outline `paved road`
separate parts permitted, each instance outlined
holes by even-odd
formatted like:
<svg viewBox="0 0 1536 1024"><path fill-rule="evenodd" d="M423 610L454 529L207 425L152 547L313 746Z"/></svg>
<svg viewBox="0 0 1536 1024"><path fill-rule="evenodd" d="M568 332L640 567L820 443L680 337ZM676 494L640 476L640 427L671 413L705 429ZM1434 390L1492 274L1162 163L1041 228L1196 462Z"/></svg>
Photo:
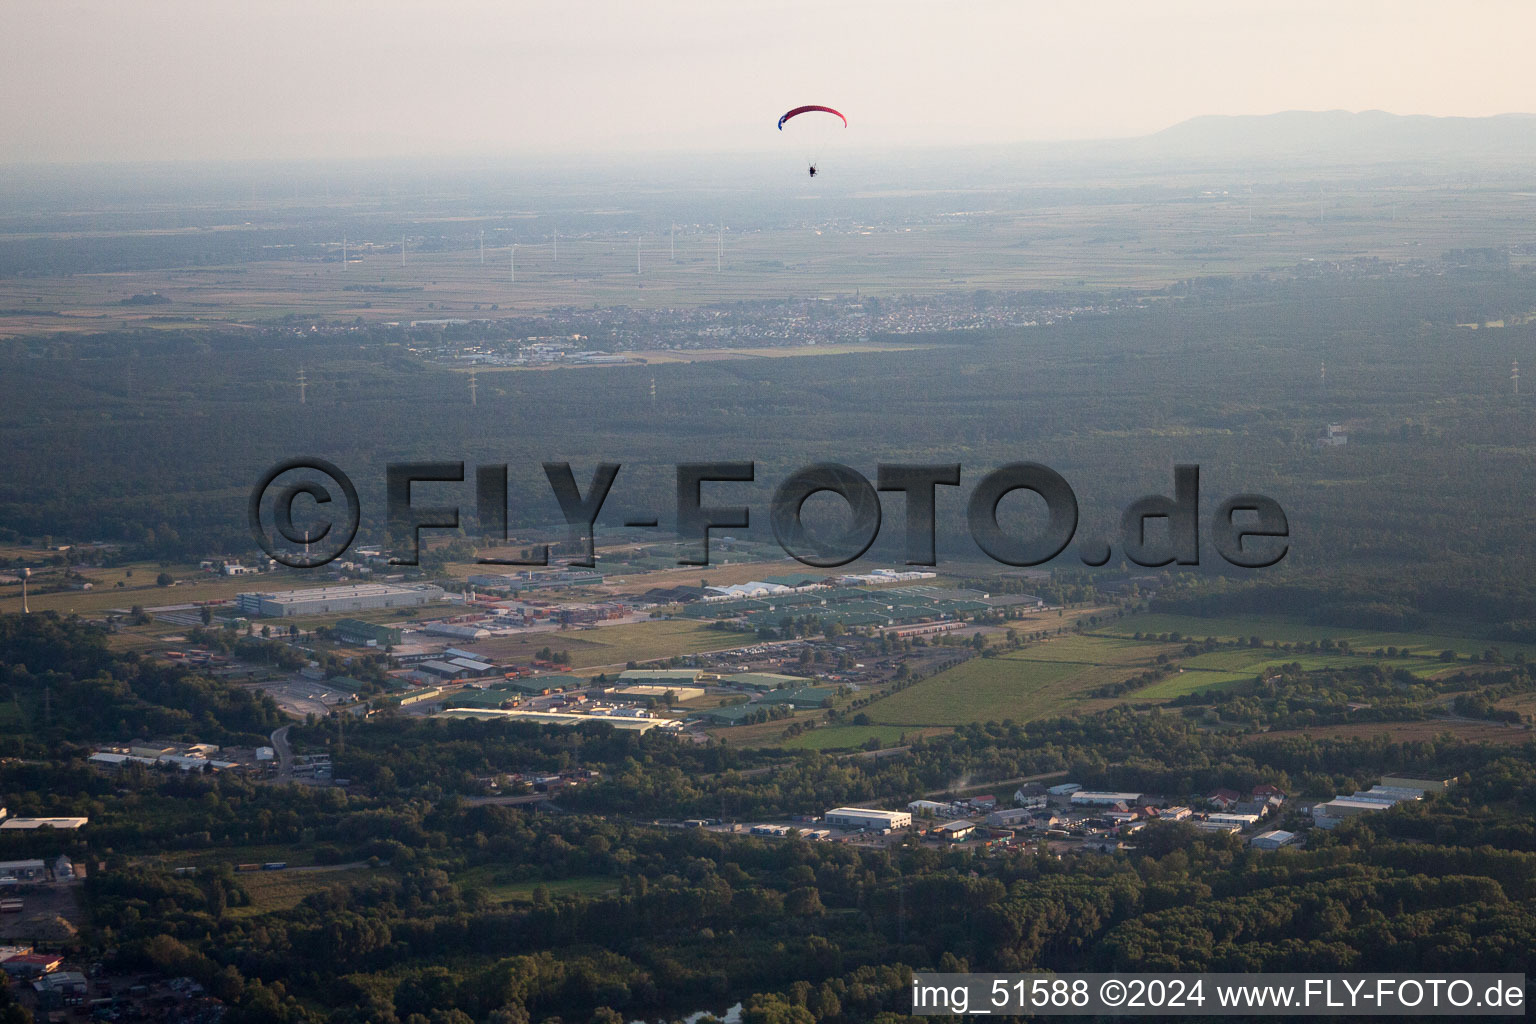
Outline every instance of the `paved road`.
<svg viewBox="0 0 1536 1024"><path fill-rule="evenodd" d="M279 775L288 776L292 774L293 754L287 738L291 725L285 725L274 731L271 735L270 739L279 761Z"/></svg>
<svg viewBox="0 0 1536 1024"><path fill-rule="evenodd" d="M930 798L954 792L959 788L971 789L996 787L1000 789L1010 786L1016 786L1031 782L1039 782L1054 778L1065 778L1069 773L1064 770L1023 777L981 782L963 787L952 787L930 791L924 794L924 798ZM1008 806L1007 801L1011 798L1011 794L999 795L999 805Z"/></svg>
<svg viewBox="0 0 1536 1024"><path fill-rule="evenodd" d="M545 793L534 793L534 794L500 796L467 797L463 800L464 804L469 806L492 805L517 806L549 801L550 797Z"/></svg>

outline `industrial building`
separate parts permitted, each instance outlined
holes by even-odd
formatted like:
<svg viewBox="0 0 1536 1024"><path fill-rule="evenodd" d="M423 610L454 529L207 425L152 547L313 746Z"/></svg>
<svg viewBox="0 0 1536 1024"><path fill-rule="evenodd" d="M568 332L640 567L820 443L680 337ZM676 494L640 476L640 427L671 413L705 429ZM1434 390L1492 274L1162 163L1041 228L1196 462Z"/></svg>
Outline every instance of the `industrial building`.
<svg viewBox="0 0 1536 1024"><path fill-rule="evenodd" d="M1429 779L1406 777L1389 776L1381 779L1379 787L1389 789L1393 788L1415 790L1421 793L1435 793L1444 792L1452 785L1454 780L1448 779Z"/></svg>
<svg viewBox="0 0 1536 1024"><path fill-rule="evenodd" d="M816 708L826 706L837 693L836 687L802 687L795 689L778 689L765 692L758 700L759 704L771 705L778 704L785 704L795 708Z"/></svg>
<svg viewBox="0 0 1536 1024"><path fill-rule="evenodd" d="M974 832L975 826L971 821L960 819L948 822L935 827L932 831L935 835L953 842L962 842Z"/></svg>
<svg viewBox="0 0 1536 1024"><path fill-rule="evenodd" d="M429 584L392 585L368 583L276 592L239 594L237 600L242 614L258 618L290 617L393 608L419 607L444 597L443 589Z"/></svg>
<svg viewBox="0 0 1536 1024"><path fill-rule="evenodd" d="M403 633L400 628L375 624L351 618L339 620L333 627L333 631L337 638L348 643L369 644L379 646L392 646L401 643Z"/></svg>
<svg viewBox="0 0 1536 1024"><path fill-rule="evenodd" d="M534 696L582 688L588 681L582 678L566 675L543 675L517 678L491 684L496 689L509 690L520 694Z"/></svg>
<svg viewBox="0 0 1536 1024"><path fill-rule="evenodd" d="M682 724L674 720L620 715L606 715L576 714L564 712L520 710L516 709L499 710L484 708L458 708L445 711L438 717L453 718L472 718L484 720L504 720L545 725L559 725L570 726L597 723L610 725L618 729L632 730L644 733L653 729L676 729Z"/></svg>
<svg viewBox="0 0 1536 1024"><path fill-rule="evenodd" d="M707 692L703 687L640 684L612 688L609 692L614 695L623 697L660 699L671 693L677 701L687 701L702 698Z"/></svg>
<svg viewBox="0 0 1536 1024"><path fill-rule="evenodd" d="M765 672L744 672L724 676L721 682L741 688L765 691L786 687L800 687L815 682L812 678Z"/></svg>
<svg viewBox="0 0 1536 1024"><path fill-rule="evenodd" d="M763 708L749 704L736 704L701 710L694 713L697 718L722 726L735 726L766 712Z"/></svg>
<svg viewBox="0 0 1536 1024"><path fill-rule="evenodd" d="M697 669L659 669L655 670L631 669L623 672L617 677L620 686L646 685L651 686L696 686L703 672Z"/></svg>
<svg viewBox="0 0 1536 1024"><path fill-rule="evenodd" d="M1206 815L1206 820L1213 823L1236 825L1240 828L1244 828L1257 824L1260 819L1260 814L1218 812Z"/></svg>
<svg viewBox="0 0 1536 1024"><path fill-rule="evenodd" d="M43 975L32 983L37 996L38 1008L50 1014L54 1010L82 1006L88 993L89 984L85 974L73 971L55 971Z"/></svg>
<svg viewBox="0 0 1536 1024"><path fill-rule="evenodd" d="M847 829L887 830L910 827L912 823L911 812L842 807L830 810L823 816L826 824Z"/></svg>
<svg viewBox="0 0 1536 1024"><path fill-rule="evenodd" d="M989 814L985 820L987 825L1004 826L1012 826L1026 823L1033 817L1031 808L1019 807L999 810Z"/></svg>
<svg viewBox="0 0 1536 1024"><path fill-rule="evenodd" d="M439 688L431 687L401 695L397 701L398 705L404 707L430 700L441 696L443 691Z"/></svg>
<svg viewBox="0 0 1536 1024"><path fill-rule="evenodd" d="M602 585L604 577L602 573L596 570L574 569L529 571L510 574L482 574L470 576L467 582L475 588L512 591Z"/></svg>
<svg viewBox="0 0 1536 1024"><path fill-rule="evenodd" d="M1281 830L1270 830L1257 835L1249 842L1251 847L1262 850L1275 850L1295 844L1298 838L1296 834Z"/></svg>
<svg viewBox="0 0 1536 1024"><path fill-rule="evenodd" d="M1330 829L1337 826L1340 822L1365 813L1377 812L1389 809L1393 804L1378 800L1362 800L1351 798L1339 798L1334 800L1318 804L1312 809L1314 824L1321 828Z"/></svg>
<svg viewBox="0 0 1536 1024"><path fill-rule="evenodd" d="M953 816L956 812L954 805L947 802L941 802L923 799L910 801L907 808L911 814L921 817Z"/></svg>
<svg viewBox="0 0 1536 1024"><path fill-rule="evenodd" d="M1238 833L1241 829L1241 825L1237 823L1207 820L1192 821L1193 826L1202 831L1226 833Z"/></svg>
<svg viewBox="0 0 1536 1024"><path fill-rule="evenodd" d="M1131 792L1101 792L1081 790L1070 794L1070 804L1075 807L1114 807L1119 804L1127 808L1135 805L1141 801L1142 794Z"/></svg>
<svg viewBox="0 0 1536 1024"><path fill-rule="evenodd" d="M15 882L37 881L46 879L46 869L45 862L39 859L0 862L0 883L8 879Z"/></svg>
<svg viewBox="0 0 1536 1024"><path fill-rule="evenodd" d="M63 965L63 957L56 953L37 953L29 950L5 958L0 964L0 969L12 977L25 978L40 977L58 970Z"/></svg>
<svg viewBox="0 0 1536 1024"><path fill-rule="evenodd" d="M0 830L34 830L45 827L63 831L73 831L85 826L90 819L83 817L77 817L9 818L0 823Z"/></svg>

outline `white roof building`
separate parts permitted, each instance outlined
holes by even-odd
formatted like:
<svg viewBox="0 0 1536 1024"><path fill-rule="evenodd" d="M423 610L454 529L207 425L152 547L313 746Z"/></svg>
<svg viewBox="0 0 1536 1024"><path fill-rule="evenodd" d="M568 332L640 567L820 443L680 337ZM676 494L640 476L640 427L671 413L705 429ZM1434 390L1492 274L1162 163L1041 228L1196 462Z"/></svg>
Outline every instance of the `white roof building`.
<svg viewBox="0 0 1536 1024"><path fill-rule="evenodd" d="M1338 799L1315 805L1312 810L1314 824L1322 828L1333 828L1342 821L1365 813L1378 812L1389 809L1393 804L1380 800L1363 800L1351 798L1336 798Z"/></svg>
<svg viewBox="0 0 1536 1024"><path fill-rule="evenodd" d="M823 818L826 824L843 828L883 830L910 827L912 823L912 814L908 812L860 808L840 807L827 811Z"/></svg>
<svg viewBox="0 0 1536 1024"><path fill-rule="evenodd" d="M948 816L953 814L954 809L952 804L924 799L910 801L906 809L914 815L926 817Z"/></svg>
<svg viewBox="0 0 1536 1024"><path fill-rule="evenodd" d="M1131 792L1093 792L1080 790L1071 794L1070 799L1073 806L1099 806L1110 807L1116 805L1132 806L1141 800L1142 794Z"/></svg>
<svg viewBox="0 0 1536 1024"><path fill-rule="evenodd" d="M1296 834L1282 830L1272 830L1258 834L1251 839L1249 845L1257 849L1266 850L1273 850L1294 844L1298 838Z"/></svg>

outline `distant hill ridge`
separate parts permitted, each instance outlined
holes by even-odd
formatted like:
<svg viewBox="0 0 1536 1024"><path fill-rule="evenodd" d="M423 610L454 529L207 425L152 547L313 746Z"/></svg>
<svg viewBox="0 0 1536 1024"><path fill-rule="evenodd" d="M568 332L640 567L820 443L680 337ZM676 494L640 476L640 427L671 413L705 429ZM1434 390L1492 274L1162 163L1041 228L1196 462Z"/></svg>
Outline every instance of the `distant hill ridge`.
<svg viewBox="0 0 1536 1024"><path fill-rule="evenodd" d="M1288 111L1265 115L1208 115L1191 118L1156 133L1124 142L1133 154L1146 157L1169 157L1349 160L1398 160L1409 158L1472 157L1518 159L1536 158L1536 114L1514 113L1482 117L1445 117L1425 115L1398 115L1378 110L1358 112L1334 110L1326 111Z"/></svg>

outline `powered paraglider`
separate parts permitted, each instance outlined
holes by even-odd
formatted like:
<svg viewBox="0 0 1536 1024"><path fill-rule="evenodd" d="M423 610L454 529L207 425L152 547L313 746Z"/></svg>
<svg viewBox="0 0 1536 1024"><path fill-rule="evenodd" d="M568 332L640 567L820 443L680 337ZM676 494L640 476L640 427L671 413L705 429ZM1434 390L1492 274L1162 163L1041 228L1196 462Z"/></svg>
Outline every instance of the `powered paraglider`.
<svg viewBox="0 0 1536 1024"><path fill-rule="evenodd" d="M817 115L796 121L791 125L789 133L804 151L809 178L814 178L818 175L820 153L825 145L834 135L838 127L837 121L841 121L841 127L846 128L848 124L846 116L832 107L821 105L802 105L789 110L778 119L777 127L780 132L784 132L787 123L804 115Z"/></svg>

